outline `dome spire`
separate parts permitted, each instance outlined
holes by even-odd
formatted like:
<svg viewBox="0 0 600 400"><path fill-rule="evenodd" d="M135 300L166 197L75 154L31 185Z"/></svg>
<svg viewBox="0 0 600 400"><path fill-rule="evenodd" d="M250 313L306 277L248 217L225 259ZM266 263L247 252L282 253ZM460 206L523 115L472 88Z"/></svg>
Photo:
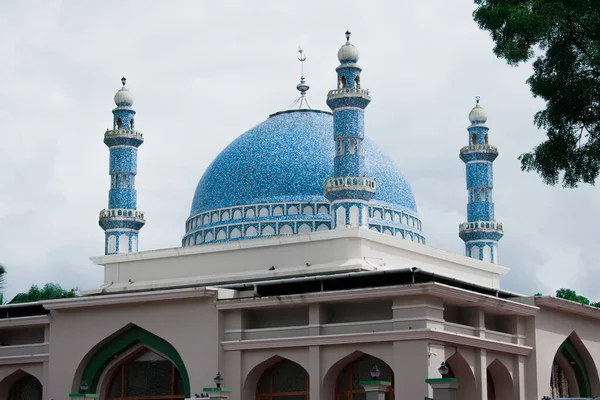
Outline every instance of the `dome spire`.
<svg viewBox="0 0 600 400"><path fill-rule="evenodd" d="M293 102L288 109L311 109L315 108L311 104L306 97L306 92L311 88L306 82L304 75L304 62L306 58L303 47L300 45L297 50L299 54L298 59L301 64L301 72L300 83L295 87L300 93L300 97Z"/></svg>
<svg viewBox="0 0 600 400"><path fill-rule="evenodd" d="M126 83L126 79L127 81L126 77L122 77L121 80L123 88L124 87Z"/></svg>

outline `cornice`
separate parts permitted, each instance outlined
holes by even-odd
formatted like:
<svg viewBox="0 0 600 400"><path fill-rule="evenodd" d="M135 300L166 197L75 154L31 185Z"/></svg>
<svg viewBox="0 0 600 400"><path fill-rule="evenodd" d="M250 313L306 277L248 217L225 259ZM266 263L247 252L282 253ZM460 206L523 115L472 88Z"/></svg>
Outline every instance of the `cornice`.
<svg viewBox="0 0 600 400"><path fill-rule="evenodd" d="M164 301L185 299L207 297L212 297L216 294L217 289L203 287L196 288L139 292L133 293L125 293L106 295L100 295L57 300L50 300L42 302L42 305L49 310L102 306L113 305L119 305L133 303L139 303L155 301Z"/></svg>
<svg viewBox="0 0 600 400"><path fill-rule="evenodd" d="M15 327L27 327L43 325L48 325L50 322L50 316L46 315L42 315L40 316L36 316L22 317L12 318L0 319L0 328Z"/></svg>
<svg viewBox="0 0 600 400"><path fill-rule="evenodd" d="M214 253L256 248L265 248L282 245L319 241L356 238L382 244L398 250L408 251L416 254L448 263L500 275L504 275L510 272L508 268L452 253L425 245L406 240L400 240L396 237L392 237L363 228L350 228L345 229L297 234L286 236L276 236L268 238L260 238L219 243L154 250L134 253L118 254L106 256L92 257L91 260L98 265L105 265L145 260L195 255L207 253Z"/></svg>
<svg viewBox="0 0 600 400"><path fill-rule="evenodd" d="M0 365L9 365L31 363L41 363L49 361L49 354L35 354L31 355L11 356L4 357L0 357Z"/></svg>
<svg viewBox="0 0 600 400"><path fill-rule="evenodd" d="M280 348L334 345L380 342L418 340L435 340L454 345L472 347L523 356L527 356L533 347L495 341L488 339L429 329L421 329L419 330L395 331L371 333L362 333L319 336L308 336L289 338L261 339L238 341L222 341L221 345L225 351L233 351Z"/></svg>
<svg viewBox="0 0 600 400"><path fill-rule="evenodd" d="M550 296L537 296L535 299L535 304L541 308L549 308L583 316L595 319L600 320L600 308L595 307L578 303L564 299Z"/></svg>
<svg viewBox="0 0 600 400"><path fill-rule="evenodd" d="M339 301L401 297L423 295L460 300L473 303L480 307L501 308L513 314L527 316L535 315L539 309L533 306L509 300L478 293L434 282L419 284L338 291L323 292L256 298L229 299L217 301L216 308L220 310L271 307L283 305L292 305Z"/></svg>

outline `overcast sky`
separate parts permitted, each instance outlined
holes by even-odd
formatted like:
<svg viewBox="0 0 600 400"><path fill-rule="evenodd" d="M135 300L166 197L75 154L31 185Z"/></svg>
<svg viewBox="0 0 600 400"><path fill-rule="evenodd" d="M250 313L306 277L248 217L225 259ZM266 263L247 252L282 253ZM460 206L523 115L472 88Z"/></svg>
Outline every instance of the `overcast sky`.
<svg viewBox="0 0 600 400"><path fill-rule="evenodd" d="M545 186L536 174L521 172L517 158L545 137L533 125L533 114L544 106L540 100L533 99L525 82L531 71L530 66L510 67L492 54L493 41L472 22L472 0L373 1L171 2L133 1L42 1L0 2L0 201L0 262L8 269L6 292L8 298L32 285L53 281L67 287L90 288L101 284L103 272L88 257L103 254L103 232L97 223L98 212L106 206L109 186L108 150L102 142L105 129L112 124L113 97L124 74L136 98L136 125L147 139L140 149L137 181L139 209L145 211L147 223L140 233L140 250L179 246L196 184L213 158L236 137L294 101L299 74L296 47L303 44L307 57L305 69L311 102L325 110L326 92L336 86L337 49L344 43L344 32L351 29L353 42L361 50L362 84L371 90L373 100L366 113L366 133L394 158L412 185L428 245L463 254L464 249L456 232L466 213L464 166L458 157L459 149L468 143L468 114L478 94L489 115L490 140L501 152L494 166L496 215L504 224L505 236L500 243L500 263L513 270L501 283L504 289L531 294L539 291L548 294L565 285L595 300L600 300L600 288L595 284L600 265L595 256L599 238L600 190L590 186L572 190Z"/></svg>

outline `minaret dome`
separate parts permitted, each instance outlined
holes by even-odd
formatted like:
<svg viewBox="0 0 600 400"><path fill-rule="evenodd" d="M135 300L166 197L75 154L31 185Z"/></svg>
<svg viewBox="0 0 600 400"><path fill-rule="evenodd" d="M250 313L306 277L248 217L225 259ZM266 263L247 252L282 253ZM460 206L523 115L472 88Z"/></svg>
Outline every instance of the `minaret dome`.
<svg viewBox="0 0 600 400"><path fill-rule="evenodd" d="M115 94L114 99L115 104L119 107L131 107L134 101L134 97L130 90L125 86L126 80L124 76L121 80L123 87Z"/></svg>
<svg viewBox="0 0 600 400"><path fill-rule="evenodd" d="M486 112L484 108L480 106L479 101L479 96L477 96L476 99L476 104L474 108L470 111L469 115L469 119L472 124L485 124L488 118L487 112Z"/></svg>
<svg viewBox="0 0 600 400"><path fill-rule="evenodd" d="M338 60L343 64L353 64L358 62L359 56L359 52L357 48L349 41L351 33L349 30L345 34L347 39L346 43L339 49L338 54Z"/></svg>

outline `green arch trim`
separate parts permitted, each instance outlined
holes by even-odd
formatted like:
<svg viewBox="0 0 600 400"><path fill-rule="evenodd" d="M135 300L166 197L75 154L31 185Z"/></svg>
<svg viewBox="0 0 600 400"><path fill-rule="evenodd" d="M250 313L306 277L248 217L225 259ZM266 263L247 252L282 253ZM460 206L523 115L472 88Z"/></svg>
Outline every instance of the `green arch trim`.
<svg viewBox="0 0 600 400"><path fill-rule="evenodd" d="M100 376L108 364L113 358L137 343L141 343L148 347L161 353L172 361L180 373L183 383L186 398L190 398L191 394L189 376L180 355L172 345L163 339L137 326L133 326L121 334L110 340L98 349L89 360L82 374L82 380L86 380L89 385L89 393L96 393Z"/></svg>
<svg viewBox="0 0 600 400"><path fill-rule="evenodd" d="M558 353L562 351L568 360L574 362L573 369L575 373L579 387L580 397L592 397L591 389L591 385L587 369L584 362L579 353L569 338L567 338L559 348Z"/></svg>

